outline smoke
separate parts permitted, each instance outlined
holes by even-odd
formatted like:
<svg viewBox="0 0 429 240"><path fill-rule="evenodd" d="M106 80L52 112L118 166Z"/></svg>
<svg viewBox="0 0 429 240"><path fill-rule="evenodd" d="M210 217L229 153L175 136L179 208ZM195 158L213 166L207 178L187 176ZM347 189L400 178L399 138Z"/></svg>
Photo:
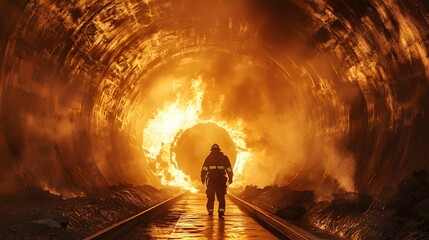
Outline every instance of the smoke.
<svg viewBox="0 0 429 240"><path fill-rule="evenodd" d="M301 101L299 108L282 108L283 102L274 102L269 98L264 98L253 95L248 98L238 90L235 94L240 95L241 103L227 105L228 113L233 112L245 120L247 132L246 142L252 153L252 160L248 162L244 168L243 184L251 184L259 186L274 185L286 185L293 188L302 189L308 189L320 191L332 191L337 190L356 191L354 178L355 172L355 160L352 154L340 147L338 136L327 136L322 134L310 124L312 118L308 111L312 108ZM242 103L252 103L255 98L259 100L253 112L239 109L245 107ZM270 88L260 83L257 88L266 87L267 93L275 93L278 88ZM327 186L319 180L329 178L337 184ZM301 176L299 180L295 179L297 175Z"/></svg>
<svg viewBox="0 0 429 240"><path fill-rule="evenodd" d="M212 79L205 96L203 111L209 116L212 111L211 106L222 105L220 112L221 117L230 121L243 118L246 131L246 143L252 154L251 160L246 163L240 184L269 185L287 185L291 187L331 191L340 189L348 191L355 191L354 177L355 173L355 160L352 154L339 144L341 134L347 130L340 124L331 126L338 132L333 135L324 133L325 129L316 128L323 125L320 119L314 119L314 109L318 109L318 103L308 99L308 95L313 95L305 85L313 73L303 73L301 69L285 65L281 67L274 62L261 62L256 59L247 59L228 56L217 56L213 62L207 63L211 68L206 71L207 78ZM243 18L258 29L257 46L251 49L257 53L261 51L268 45L273 49L273 57L293 60L289 63L297 65L307 61L319 67L318 72L329 78L338 78L327 62L327 59L320 56L315 47L317 40L314 36L314 23L304 8L293 1L242 1L237 9L237 5L230 6L236 18ZM338 92L341 99L354 99L357 93L354 89L343 89ZM326 186L319 181L325 177L336 183ZM218 101L222 95L223 102Z"/></svg>
<svg viewBox="0 0 429 240"><path fill-rule="evenodd" d="M244 185L251 184L260 186L273 185L287 185L294 188L303 189L311 189L321 191L331 191L338 190L355 191L354 179L355 171L355 160L352 154L345 149L339 144L342 132L347 130L338 121L338 125L334 122L331 128L337 132L332 134L326 132L320 119L314 119L314 110L318 108L317 103L308 101L305 94L301 95L297 94L297 87L294 83L294 77L299 78L304 82L306 76L300 76L296 69L290 68L286 69L292 77L285 79L284 69L272 63L261 63L254 59L226 56L218 53L203 60L196 60L196 65L211 66L206 68L196 70L206 82L206 88L203 100L202 112L202 118L210 118L218 114L220 118L228 122L233 122L239 119L243 120L246 145L252 155L243 168L243 173L236 178L237 183ZM357 92L351 87L344 87L339 90L339 98L345 101L352 101L357 96ZM191 144L195 147L206 149L212 144L204 141L207 130L195 130L200 131L201 143ZM335 184L327 185L319 179L327 179ZM327 68L325 72L334 75ZM316 63L321 59L312 59ZM192 152L196 149L186 149ZM304 88L303 83L299 88Z"/></svg>
<svg viewBox="0 0 429 240"><path fill-rule="evenodd" d="M80 193L82 189L122 182L158 184L159 180L152 173L142 147L144 130L157 112L167 104L177 100L176 85L189 86L189 81L200 77L205 87L199 119L215 119L239 128L244 136L245 146L238 150L250 156L237 184L284 185L299 189L360 191L391 184L418 168L427 168L427 151L420 151L427 146L428 131L428 49L427 4L417 1L407 4L397 1L300 1L296 0L188 1L141 1L131 4L127 1L85 3L81 1L60 2L44 0L25 2L9 1L0 2L1 123L0 152L4 157L0 162L0 189L7 191L30 185L39 185L59 191ZM208 149L212 142L192 140L185 133L182 140L183 153L201 148ZM197 140L211 130L197 128ZM192 153L182 158L201 158ZM210 133L208 139L218 137Z"/></svg>
<svg viewBox="0 0 429 240"><path fill-rule="evenodd" d="M176 155L176 159L178 164L178 168L181 169L193 179L199 182L200 178L200 173L203 162L210 152L210 148L215 142L220 146L221 150L229 159L232 165L234 165L236 158L236 150L231 138L225 130L212 123L213 124L199 124L183 132L175 145L175 149L173 149Z"/></svg>
<svg viewBox="0 0 429 240"><path fill-rule="evenodd" d="M327 175L339 182L340 186L348 190L352 189L349 177L335 175L340 158L337 150L322 137L313 137L313 129L306 124L313 118L308 101L297 92L305 87L304 82L296 86L297 79L305 80L300 69L279 64L264 57L267 45L271 48L271 58L292 59L292 64L310 61L315 54L314 44L311 38L313 24L305 9L292 1L244 1L228 4L210 1L202 1L177 14L179 21L190 12L197 12L198 24L192 23L198 33L202 35L216 23L232 32L225 37L222 33L213 35L211 40L235 46L237 40L234 31L247 31L252 40L240 54L214 51L193 54L182 60L170 60L150 69L149 74L140 76L147 81L138 81L122 84L118 78L121 74L118 69L126 69L128 63L123 66L115 58L110 65L115 66L110 74L105 74L105 79L98 80L100 85L93 94L87 87L87 83L75 80L80 77L98 79L97 73L71 73L74 66L49 65L56 59L40 54L39 50L26 40L20 40L16 43L25 47L25 54L14 55L13 49L7 60L11 63L17 58L27 58L26 70L14 69L14 73L24 79L23 85L19 85L17 89L25 89L25 93L9 94L10 98L36 99L33 106L19 110L16 116L20 123L19 128L13 127L6 132L7 141L16 151L14 158L20 163L12 168L16 171L12 179L23 177L26 184L36 184L64 191L70 188L76 191L95 185L113 184L124 181L137 182L144 171L131 171L143 168L145 160L142 152L132 148L141 146L141 129L159 108L169 102L175 101L175 83L184 83L198 75L202 76L207 85L202 107L202 118L210 119L215 114L220 119L231 122L243 120L247 137L245 141L252 154L252 158L244 168L245 173L239 181L243 184L268 185L272 184L308 187L317 183L317 178ZM184 143L183 152L197 152L195 148L206 149L210 144L207 139L217 139L206 131L205 141L188 141L197 143L190 146ZM159 38L169 35L160 31L155 36L147 35L151 46L166 45ZM292 181L298 173L310 173L314 175L297 184ZM21 109L24 103L19 102L14 106L3 107L3 112L6 116L16 108ZM193 163L188 159L202 157L190 154L183 156L188 160L179 162L185 170L190 168L182 162ZM28 87L24 85L26 81L32 81L31 72L35 73L38 82ZM123 85L135 85L131 95L126 95L127 88L123 89ZM352 169L341 172L353 174L353 164L340 166ZM44 11L46 5L43 1L34 10ZM73 23L67 20L65 28L73 28ZM326 146L322 149L308 147L316 145ZM141 62L147 62L144 55L139 56ZM38 25L40 32L44 29L44 25ZM6 124L6 128L13 125L11 121ZM182 158L181 151L177 150L178 157ZM93 179L89 180L85 175L91 175ZM46 22L36 17L35 21ZM50 48L42 44L39 48ZM84 169L81 173L73 169ZM53 23L60 24L55 18ZM38 57L44 60L37 62ZM56 41L50 36L50 41ZM67 15L72 13L60 12Z"/></svg>
<svg viewBox="0 0 429 240"><path fill-rule="evenodd" d="M268 45L276 50L272 52L277 58L277 54L285 54L289 57L296 59L299 55L301 59L310 57L315 54L314 44L312 41L312 34L314 34L314 23L311 16L299 1L289 0L270 0L264 1L252 0L242 2L246 19L253 25L257 26L259 34L260 45Z"/></svg>

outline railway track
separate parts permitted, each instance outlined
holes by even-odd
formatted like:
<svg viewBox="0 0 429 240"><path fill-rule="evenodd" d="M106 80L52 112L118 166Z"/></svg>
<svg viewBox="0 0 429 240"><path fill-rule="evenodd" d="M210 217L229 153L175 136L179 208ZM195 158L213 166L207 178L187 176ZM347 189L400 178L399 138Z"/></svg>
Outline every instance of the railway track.
<svg viewBox="0 0 429 240"><path fill-rule="evenodd" d="M140 224L146 224L158 215L163 213L169 209L172 205L185 196L186 193L171 198L158 204L147 209L133 216L115 224L92 235L85 238L84 240L99 239L118 239L124 236L135 227Z"/></svg>
<svg viewBox="0 0 429 240"><path fill-rule="evenodd" d="M232 195L228 195L226 216L223 219L216 216L208 216L205 209L205 195L201 194L182 194L163 202L84 239L86 240L95 239L231 239L311 239L322 239L274 215L263 210L252 204Z"/></svg>

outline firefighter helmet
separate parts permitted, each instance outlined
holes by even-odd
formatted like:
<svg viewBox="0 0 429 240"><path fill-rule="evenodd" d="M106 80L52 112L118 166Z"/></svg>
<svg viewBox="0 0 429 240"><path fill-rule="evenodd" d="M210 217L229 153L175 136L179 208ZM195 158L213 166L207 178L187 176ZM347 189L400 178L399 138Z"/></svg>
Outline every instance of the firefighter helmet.
<svg viewBox="0 0 429 240"><path fill-rule="evenodd" d="M211 151L216 150L220 150L220 149L219 145L215 143L215 145L214 143L211 147Z"/></svg>

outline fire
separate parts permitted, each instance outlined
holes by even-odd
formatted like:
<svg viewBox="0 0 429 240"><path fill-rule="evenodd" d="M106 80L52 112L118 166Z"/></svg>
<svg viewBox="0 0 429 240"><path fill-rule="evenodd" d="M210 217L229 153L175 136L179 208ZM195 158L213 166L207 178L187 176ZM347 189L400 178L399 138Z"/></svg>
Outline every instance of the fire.
<svg viewBox="0 0 429 240"><path fill-rule="evenodd" d="M193 184L190 177L178 168L175 154L173 151L176 141L184 131L198 124L207 123L211 123L216 124L227 131L237 148L237 156L234 171L237 180L242 172L245 162L251 158L251 154L250 150L246 148L245 135L243 131L243 122L239 119L233 122L227 122L220 119L216 113L208 119L203 119L201 115L202 111L202 103L206 88L201 76L196 79L192 79L190 88L180 81L174 81L174 90L176 94L176 101L166 104L160 109L156 113L148 122L143 132L143 142L142 147L149 162L155 163L155 175L159 177L162 184L164 185L181 187L192 192L198 192Z"/></svg>

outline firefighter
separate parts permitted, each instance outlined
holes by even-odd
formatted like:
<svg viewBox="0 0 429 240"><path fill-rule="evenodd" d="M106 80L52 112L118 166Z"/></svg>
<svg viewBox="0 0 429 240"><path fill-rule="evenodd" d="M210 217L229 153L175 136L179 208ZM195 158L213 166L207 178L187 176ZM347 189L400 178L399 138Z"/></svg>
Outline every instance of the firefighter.
<svg viewBox="0 0 429 240"><path fill-rule="evenodd" d="M222 153L220 148L218 144L213 144L211 147L211 152L207 157L202 167L201 174L201 180L204 185L207 185L207 189L206 192L208 200L206 205L207 209L209 215L213 215L215 196L215 194L219 203L218 214L219 217L223 217L225 212L225 198L227 186L227 181L226 172L228 176L228 182L230 185L233 181L233 173L232 169L231 164L227 156Z"/></svg>

